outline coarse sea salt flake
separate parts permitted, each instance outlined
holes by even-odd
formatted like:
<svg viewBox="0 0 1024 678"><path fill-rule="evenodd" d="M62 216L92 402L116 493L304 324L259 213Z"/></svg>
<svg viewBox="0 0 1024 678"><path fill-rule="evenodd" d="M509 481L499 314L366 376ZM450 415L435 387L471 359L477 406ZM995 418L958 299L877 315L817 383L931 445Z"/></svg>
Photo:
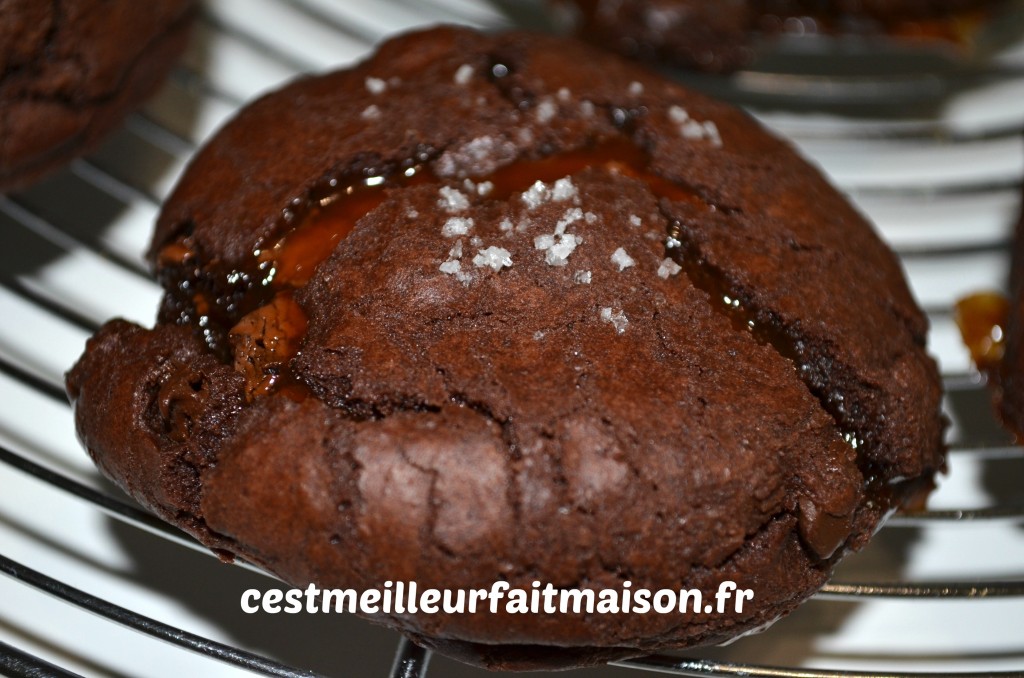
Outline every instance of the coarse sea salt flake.
<svg viewBox="0 0 1024 678"><path fill-rule="evenodd" d="M468 64L462 64L456 71L453 78L454 82L459 85L464 85L468 84L471 78L474 70L472 66Z"/></svg>
<svg viewBox="0 0 1024 678"><path fill-rule="evenodd" d="M372 77L367 77L365 80L365 86L368 91L373 94L380 94L386 91L389 85L383 79Z"/></svg>
<svg viewBox="0 0 1024 678"><path fill-rule="evenodd" d="M522 194L521 199L528 209L533 209L547 202L550 196L550 191L547 185L542 181L538 180L525 192Z"/></svg>
<svg viewBox="0 0 1024 678"><path fill-rule="evenodd" d="M586 212L584 215L584 219L587 224L591 224L595 223L598 219L598 217L595 213L591 212Z"/></svg>
<svg viewBox="0 0 1024 678"><path fill-rule="evenodd" d="M688 120L680 125L680 132L683 137L687 139L703 139L705 135L705 129L702 123L695 120Z"/></svg>
<svg viewBox="0 0 1024 678"><path fill-rule="evenodd" d="M591 271L587 270L577 270L574 274L573 278L575 283L582 284L590 284L592 279L592 275Z"/></svg>
<svg viewBox="0 0 1024 678"><path fill-rule="evenodd" d="M679 273L683 268L671 258L665 258L661 263L657 271L657 275L662 279L666 279Z"/></svg>
<svg viewBox="0 0 1024 678"><path fill-rule="evenodd" d="M611 261L619 267L619 271L622 271L629 267L635 266L636 261L628 255L624 249L620 247L611 255Z"/></svg>
<svg viewBox="0 0 1024 678"><path fill-rule="evenodd" d="M554 201L564 201L578 198L578 190L572 181L571 177L564 177L555 181L552 188L551 196Z"/></svg>
<svg viewBox="0 0 1024 678"><path fill-rule="evenodd" d="M467 209L469 206L468 198L462 192L457 189L446 186L442 186L439 190L440 199L438 201L438 206L450 213L458 212Z"/></svg>
<svg viewBox="0 0 1024 678"><path fill-rule="evenodd" d="M361 112L360 117L365 120L376 120L380 119L381 115L381 111L377 105L372 104L368 106Z"/></svg>
<svg viewBox="0 0 1024 678"><path fill-rule="evenodd" d="M461 262L456 260L451 260L443 262L439 267L439 270L445 274L454 275L461 271Z"/></svg>
<svg viewBox="0 0 1024 678"><path fill-rule="evenodd" d="M554 235L546 234L535 237L534 242L535 249L542 250L546 250L552 247L555 243Z"/></svg>
<svg viewBox="0 0 1024 678"><path fill-rule="evenodd" d="M514 225L508 218L504 218L499 224L499 229L503 232L507 233L511 233L514 229Z"/></svg>
<svg viewBox="0 0 1024 678"><path fill-rule="evenodd" d="M583 218L583 212L579 207L567 209L562 218L556 223L555 234L560 235L564 234L567 227L573 223Z"/></svg>
<svg viewBox="0 0 1024 678"><path fill-rule="evenodd" d="M680 125L689 120L689 115L687 111L681 107L676 105L674 105L669 108L668 115L671 121Z"/></svg>
<svg viewBox="0 0 1024 678"><path fill-rule="evenodd" d="M629 94L635 96L639 96L644 92L644 88L643 84L637 81L634 81L630 83L628 90Z"/></svg>
<svg viewBox="0 0 1024 678"><path fill-rule="evenodd" d="M557 105L549 98L543 98L538 104L535 113L537 121L541 124L545 124L554 118L557 113Z"/></svg>
<svg viewBox="0 0 1024 678"><path fill-rule="evenodd" d="M623 334L629 323L628 318L622 310L614 310L610 307L603 307L600 312L600 317L602 321L612 324L615 329L617 334Z"/></svg>
<svg viewBox="0 0 1024 678"><path fill-rule="evenodd" d="M566 266L568 258L576 248L580 241L573 234L566 234L559 237L557 243L548 248L546 252L545 260L548 265L555 266Z"/></svg>
<svg viewBox="0 0 1024 678"><path fill-rule="evenodd" d="M458 259L462 257L463 251L463 242L461 238L456 241L454 246L450 249L449 254L449 259Z"/></svg>
<svg viewBox="0 0 1024 678"><path fill-rule="evenodd" d="M642 220L639 216L635 215L630 215L629 220L630 224L635 227L640 227L642 224Z"/></svg>
<svg viewBox="0 0 1024 678"><path fill-rule="evenodd" d="M511 267L513 263L509 251L503 248L491 246L481 251L473 258L473 264L477 267L489 267L495 271L499 271L504 267Z"/></svg>
<svg viewBox="0 0 1024 678"><path fill-rule="evenodd" d="M567 103L571 97L571 93L569 89L565 87L561 87L557 93L557 98L561 101Z"/></svg>
<svg viewBox="0 0 1024 678"><path fill-rule="evenodd" d="M711 143L714 147L718 148L722 147L723 143L720 134L716 125L713 121L706 121L703 123L705 131L705 136Z"/></svg>
<svg viewBox="0 0 1024 678"><path fill-rule="evenodd" d="M453 237L466 235L473 226L474 222L471 218L451 217L445 223L442 228L442 235L446 237Z"/></svg>

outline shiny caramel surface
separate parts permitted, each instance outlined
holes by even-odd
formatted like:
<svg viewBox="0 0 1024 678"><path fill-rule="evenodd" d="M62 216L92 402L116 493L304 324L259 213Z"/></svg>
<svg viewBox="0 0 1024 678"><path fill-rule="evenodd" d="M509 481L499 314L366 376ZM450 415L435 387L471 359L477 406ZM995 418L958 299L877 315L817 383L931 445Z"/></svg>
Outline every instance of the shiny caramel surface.
<svg viewBox="0 0 1024 678"><path fill-rule="evenodd" d="M973 361L981 372L991 373L997 370L1003 357L1005 346L1005 332L1009 309L1009 302L1003 295L993 292L980 292L958 300L954 310L954 316L964 342L970 352Z"/></svg>

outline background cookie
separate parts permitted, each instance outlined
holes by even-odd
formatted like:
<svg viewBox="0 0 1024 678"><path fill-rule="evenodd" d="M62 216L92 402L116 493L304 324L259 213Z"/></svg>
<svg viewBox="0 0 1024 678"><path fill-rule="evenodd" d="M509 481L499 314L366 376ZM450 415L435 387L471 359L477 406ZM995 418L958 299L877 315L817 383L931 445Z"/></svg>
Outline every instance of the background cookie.
<svg viewBox="0 0 1024 678"><path fill-rule="evenodd" d="M863 2L764 1L734 0L556 0L555 4L566 10L580 37L628 56L711 72L729 72L754 61L757 38L770 38L788 33L799 35L814 33L868 36L887 35L910 42L940 40L966 46L990 10L1006 4L1003 0L941 0L937 2L922 2L918 0L882 0Z"/></svg>
<svg viewBox="0 0 1024 678"><path fill-rule="evenodd" d="M776 618L821 585L839 555L861 544L887 510L927 483L942 459L937 374L922 349L925 327L892 256L860 218L818 174L744 115L574 43L514 34L494 37L447 29L396 39L357 69L300 81L248 108L199 154L161 215L152 255L168 293L155 331L116 321L99 333L68 380L81 436L106 472L154 509L217 548L239 553L296 583L365 587L401 577L450 587L539 578L567 585L688 583L705 588L725 577L758 584L759 602L749 613L699 621L650 616L596 622L569 615L522 617L393 616L379 619L433 646L489 666L571 665L724 638Z"/></svg>
<svg viewBox="0 0 1024 678"><path fill-rule="evenodd" d="M1017 225L1012 250L1012 258L1010 272L1010 294L1009 313L1006 325L1006 338L1005 353L996 379L997 407L1005 423L1018 438L1024 434L1024 205L1022 205L1020 218Z"/></svg>
<svg viewBox="0 0 1024 678"><path fill-rule="evenodd" d="M53 3L34 0L5 0L0 7L0 192L21 188L90 149L133 108L154 92L183 48L195 7L193 0L61 0Z"/></svg>

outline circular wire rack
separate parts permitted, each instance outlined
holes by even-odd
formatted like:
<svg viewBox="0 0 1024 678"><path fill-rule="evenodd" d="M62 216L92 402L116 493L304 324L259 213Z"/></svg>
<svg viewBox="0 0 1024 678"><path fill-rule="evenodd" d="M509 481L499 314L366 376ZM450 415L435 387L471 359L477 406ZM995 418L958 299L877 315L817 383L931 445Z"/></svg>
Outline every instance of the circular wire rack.
<svg viewBox="0 0 1024 678"><path fill-rule="evenodd" d="M245 102L295 76L354 63L390 33L446 21L496 29L517 26L550 29L542 3L474 0L208 0L184 59L161 92L96 151L37 187L0 198L0 318L0 572L0 673L17 676L340 675L490 675L431 654L389 631L350 619L271 620L241 614L237 599L245 587L280 585L250 566L225 567L189 537L156 519L99 476L75 440L62 377L101 322L117 314L148 325L161 293L141 260L159 204L197 147ZM1024 170L1024 21L1011 13L996 23L984 56L913 51L877 42L808 38L782 42L754 68L724 79L674 73L680 79L746 107L765 124L793 140L873 221L900 256L914 292L933 324L929 348L941 363L949 418L950 468L928 510L896 515L862 554L852 555L815 599L764 633L730 645L621 661L607 668L581 670L578 676L627 676L642 671L691 676L1024 676L1024 453L994 421L987 393L959 341L951 311L954 300L970 291L1004 288L1012 226L1018 214Z"/></svg>

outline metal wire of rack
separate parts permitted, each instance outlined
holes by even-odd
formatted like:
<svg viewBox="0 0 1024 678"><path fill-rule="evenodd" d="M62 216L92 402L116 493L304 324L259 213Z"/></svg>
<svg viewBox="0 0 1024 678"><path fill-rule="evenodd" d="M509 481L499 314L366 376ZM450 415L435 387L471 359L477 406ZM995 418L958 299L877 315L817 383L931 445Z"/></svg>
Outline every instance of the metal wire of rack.
<svg viewBox="0 0 1024 678"><path fill-rule="evenodd" d="M355 61L386 34L443 20L493 28L536 20L536 4L466 0L386 0L371 5L340 0L208 0L189 52L167 86L105 146L38 188L0 198L0 229L7 242L0 260L0 399L0 573L0 673L12 675L139 675L213 675L211 666L228 667L237 675L314 676L318 673L281 662L241 646L281 648L281 644L234 638L217 626L224 618L185 608L162 590L167 582L138 561L133 534L153 534L162 554L205 551L188 537L156 520L99 478L75 443L61 377L101 321L116 314L147 323L160 295L141 258L156 210L196 146L247 100L291 77ZM938 507L893 518L878 540L895 536L895 567L864 552L815 598L835 613L812 614L794 627L803 640L810 626L842 617L837 641L826 638L821 654L786 645L789 619L762 636L752 651L709 650L699 659L662 655L619 662L606 675L638 670L693 676L911 676L940 670L947 675L1024 675L1024 499L1020 482L1004 478L1024 469L1024 450L1011 444L991 419L982 383L972 374L949 315L950 300L972 289L1000 287L1005 276L1005 251L1024 173L1024 45L1024 39L989 62L953 71L939 81L926 74L914 93L914 113L900 116L847 115L848 97L805 96L821 81L789 77L781 96L771 83L785 78L785 71L745 73L725 83L697 82L730 99L755 104L760 118L798 143L872 217L902 258L914 290L933 322L930 348L942 363L951 427L951 479L937 493ZM862 662L845 644L853 604L860 611L888 601L912 607L901 623L919 623L935 600L971 605L955 614L985 629L976 647L946 651L909 632L895 639L912 646L908 654L877 647ZM387 675L409 678L427 675L430 654L402 638ZM901 89L888 83L872 92L888 110ZM942 559L953 553L967 570L944 576ZM68 622L71 608L97 614L99 621ZM442 675L456 675L458 668L437 658ZM840 104L829 114L814 113L825 101ZM129 634L106 638L111 626L124 626ZM44 594L62 601L51 608L37 597ZM344 673L363 673L343 657ZM992 629L1018 623L994 640ZM148 638L162 640L170 649L154 649ZM873 95L858 79L858 97Z"/></svg>

